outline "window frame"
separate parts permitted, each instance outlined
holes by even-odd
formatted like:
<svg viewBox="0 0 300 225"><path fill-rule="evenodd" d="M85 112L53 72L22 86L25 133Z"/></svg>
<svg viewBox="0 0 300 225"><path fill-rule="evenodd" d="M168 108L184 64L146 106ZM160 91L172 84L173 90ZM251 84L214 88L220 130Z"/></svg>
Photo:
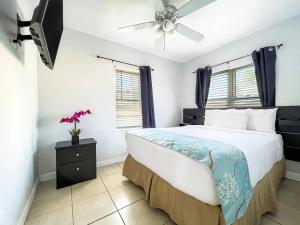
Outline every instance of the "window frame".
<svg viewBox="0 0 300 225"><path fill-rule="evenodd" d="M226 73L228 77L227 98L222 98L210 100L208 98L207 103L207 108L217 108L214 106L214 102L223 101L227 103L226 105L220 105L216 107L219 108L233 108L254 107L261 106L259 95L257 97L237 98L236 95L237 84L236 79L236 71L242 69L249 67L253 67L255 69L254 65L253 63L242 66L236 67L231 69L223 70L213 74L211 75L213 76ZM247 100L249 99L258 100L259 104L257 104L254 100L254 104L249 104L241 106L237 106L236 102L240 100Z"/></svg>
<svg viewBox="0 0 300 225"><path fill-rule="evenodd" d="M141 84L139 80L139 89L140 95L139 93L139 98L136 102L140 103L139 104L139 116L141 116L141 120L139 125L121 126L118 125L118 101L122 101L124 99L119 99L117 98L118 94L117 82L118 76L122 75L122 73L131 75L136 76L137 76L140 81L140 76L139 72L137 72L121 69L117 69L116 67L115 72L115 83L116 87L115 92L115 97L116 103L115 101L116 112L115 117L116 125L116 129L119 130L127 130L131 129L142 128L143 127L142 114L142 109L141 91ZM121 80L121 84L122 86L122 82ZM122 97L122 92L121 95ZM129 99L128 101L130 101ZM134 101L133 99L132 101ZM122 88L121 89L122 91Z"/></svg>

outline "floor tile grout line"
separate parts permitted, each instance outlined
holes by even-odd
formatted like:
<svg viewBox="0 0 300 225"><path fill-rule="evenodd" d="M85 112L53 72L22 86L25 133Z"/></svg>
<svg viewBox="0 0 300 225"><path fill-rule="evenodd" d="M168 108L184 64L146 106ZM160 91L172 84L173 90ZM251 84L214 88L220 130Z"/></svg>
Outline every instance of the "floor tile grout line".
<svg viewBox="0 0 300 225"><path fill-rule="evenodd" d="M120 208L117 207L112 197L111 196L109 191L104 182L102 178L104 178L100 175L100 171L99 173L100 177L109 195L115 206L116 207L119 214L124 224L125 224L125 223L122 216L121 215L119 211L134 204L143 200L144 200L145 197L143 197L127 205ZM169 218L164 224L168 223L170 220ZM121 186L113 188L111 190L121 187Z"/></svg>
<svg viewBox="0 0 300 225"><path fill-rule="evenodd" d="M146 197L143 197L127 205L122 207L119 209L117 207L117 210L121 210L129 206L131 206L131 205L136 203L144 199ZM101 176L99 171L99 175L105 187L106 188L108 193L110 194L108 189L107 189L105 184L103 180L102 180L102 176ZM116 187L110 189L113 190L121 187L123 185ZM113 199L112 200L114 203Z"/></svg>
<svg viewBox="0 0 300 225"><path fill-rule="evenodd" d="M110 194L107 187L106 186L102 179L102 176L101 179L104 185L111 200L116 208L119 215L120 216L123 223L125 225L125 221L124 221L122 216L121 213L120 213L118 208L116 204Z"/></svg>
<svg viewBox="0 0 300 225"><path fill-rule="evenodd" d="M143 200L144 200L145 197L143 197L127 205L120 208L119 208L116 206L114 201L110 194L110 193L105 184L102 178L108 176L110 176L108 175L102 177L100 173L100 171L96 171L98 172L101 179L109 195L115 206L116 207L119 214L124 224L125 225L125 223L122 216L121 215L119 211L134 204ZM171 221L169 217L167 221L163 223L163 225L167 224L170 220ZM120 168L123 169L123 165L122 167L119 163L117 163ZM110 190L116 189L122 187L120 186L118 187L113 188ZM119 173L118 171L117 173L111 174L111 175L115 175L115 174ZM112 165L114 165L113 163Z"/></svg>
<svg viewBox="0 0 300 225"><path fill-rule="evenodd" d="M100 176L100 172L99 171L100 178L104 185L106 190L107 190L107 192L109 196L115 207L116 208L119 215L124 225L126 225L124 220L122 216L121 215L121 214L118 209L118 208L115 203L112 197L111 198L111 194L110 194L106 185L103 180L101 174Z"/></svg>
<svg viewBox="0 0 300 225"><path fill-rule="evenodd" d="M122 207L119 209L117 210L121 210L136 203L140 201L144 200L144 197L131 203L127 205Z"/></svg>
<svg viewBox="0 0 300 225"><path fill-rule="evenodd" d="M97 168L97 171L99 175L101 178L104 177L105 177L117 174L121 172L122 171L122 167L118 166L121 170L121 171L114 172L110 174L102 175L101 176L100 169L101 168ZM114 165L116 164L111 164Z"/></svg>
<svg viewBox="0 0 300 225"><path fill-rule="evenodd" d="M105 188L105 192L98 193L87 197L89 198L94 197L96 196L105 194L106 191L109 194L108 190L105 185L102 179L100 174L99 173L97 169L97 174L101 180L101 181L103 184ZM95 222L100 220L117 212L117 208L115 205L116 210L100 218L96 219L96 220L89 223L87 224L89 225L95 223ZM73 215L73 199L71 194L72 202L72 217ZM80 200L76 202L75 203L81 202L79 201L83 201L85 200ZM73 190L73 188L72 190L73 184L71 187L71 191ZM74 216L73 218L73 225L74 225ZM96 179L98 178L96 175ZM72 195L72 192L71 193Z"/></svg>
<svg viewBox="0 0 300 225"><path fill-rule="evenodd" d="M69 205L65 205L63 206L62 206L58 208L51 210L50 210L47 212L42 213L38 215L30 217L29 216L28 218L29 214L28 215L26 218L26 222L27 221L37 218L41 216L44 216L50 214L54 212L62 209L65 208L69 207ZM35 196L34 201L37 199L44 198L42 197L36 198ZM71 200L71 207L72 205L72 198ZM57 190L59 189L55 188L57 192ZM64 188L68 188L70 187L66 187ZM31 210L32 205L30 208ZM71 190L71 187L70 188Z"/></svg>
<svg viewBox="0 0 300 225"><path fill-rule="evenodd" d="M162 210L160 209L158 210L160 210L166 214L168 218L162 225L164 225L170 222L170 221L173 222L170 218L168 214Z"/></svg>
<svg viewBox="0 0 300 225"><path fill-rule="evenodd" d="M280 187L277 192L281 189L282 189L287 192L292 193L296 195L300 195L300 193L291 189L291 188L284 187Z"/></svg>
<svg viewBox="0 0 300 225"><path fill-rule="evenodd" d="M169 219L162 225L165 225L170 222L174 222L170 219Z"/></svg>
<svg viewBox="0 0 300 225"><path fill-rule="evenodd" d="M277 221L273 218L272 218L267 215L263 215L262 217L265 217L273 222L275 222L276 224L283 225L281 223Z"/></svg>
<svg viewBox="0 0 300 225"><path fill-rule="evenodd" d="M279 200L276 200L282 204L284 204L284 205L289 207L298 211L300 211L300 209L297 208L293 206L291 206L288 204Z"/></svg>
<svg viewBox="0 0 300 225"><path fill-rule="evenodd" d="M87 225L91 225L96 222L101 220L117 212L117 210L114 211L98 219L87 224Z"/></svg>
<svg viewBox="0 0 300 225"><path fill-rule="evenodd" d="M71 186L71 196L72 210L72 219L73 225L74 225L75 221L74 223L74 215L73 202L73 186Z"/></svg>
<svg viewBox="0 0 300 225"><path fill-rule="evenodd" d="M111 174L106 174L108 175L103 176L103 178L110 176L115 175L121 172L122 171L117 171L119 172L115 172ZM102 176L101 175L101 177L102 177Z"/></svg>
<svg viewBox="0 0 300 225"><path fill-rule="evenodd" d="M78 200L74 201L74 204L76 204L82 201L84 201L93 197L94 197L105 194L107 192L105 189L105 191L98 193L87 196L83 199Z"/></svg>
<svg viewBox="0 0 300 225"><path fill-rule="evenodd" d="M48 212L45 212L36 216L35 216L28 218L27 216L26 220L29 220L34 219L38 217L50 214L56 211L60 210L64 208L67 208L69 206L67 205L60 207L56 209L54 209Z"/></svg>
<svg viewBox="0 0 300 225"><path fill-rule="evenodd" d="M94 193L90 195L85 197L85 198L77 200L76 201L72 199L72 202L76 204L80 202L90 198L93 197L104 194L108 191L106 189L103 191L98 193ZM98 176L94 179L94 180L98 179ZM104 187L104 185L102 179L101 181ZM92 180L87 180L89 181L84 181L87 182ZM100 179L100 176L99 177ZM72 186L73 188L73 185Z"/></svg>

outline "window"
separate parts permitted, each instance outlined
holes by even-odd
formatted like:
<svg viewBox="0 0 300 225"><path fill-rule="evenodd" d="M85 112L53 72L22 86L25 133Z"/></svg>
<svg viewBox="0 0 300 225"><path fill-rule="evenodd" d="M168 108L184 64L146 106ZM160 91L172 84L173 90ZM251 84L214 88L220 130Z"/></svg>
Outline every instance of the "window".
<svg viewBox="0 0 300 225"><path fill-rule="evenodd" d="M116 120L117 128L127 128L142 127L142 119L141 102L140 79L140 74L131 72L116 70Z"/></svg>
<svg viewBox="0 0 300 225"><path fill-rule="evenodd" d="M255 69L253 65L246 66L229 70L220 72L212 75L211 80L208 98L207 104L207 108L237 107L261 106L257 86L255 73Z"/></svg>

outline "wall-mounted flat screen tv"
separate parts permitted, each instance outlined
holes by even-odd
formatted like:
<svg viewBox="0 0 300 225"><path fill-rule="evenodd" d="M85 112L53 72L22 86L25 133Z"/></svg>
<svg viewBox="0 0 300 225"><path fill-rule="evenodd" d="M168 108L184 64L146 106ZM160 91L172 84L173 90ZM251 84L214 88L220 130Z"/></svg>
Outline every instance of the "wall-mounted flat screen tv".
<svg viewBox="0 0 300 225"><path fill-rule="evenodd" d="M35 44L37 45L41 58L44 64L51 69L53 69L57 53L63 30L63 0L40 0L39 5L35 8L31 22L30 29L31 34Z"/></svg>

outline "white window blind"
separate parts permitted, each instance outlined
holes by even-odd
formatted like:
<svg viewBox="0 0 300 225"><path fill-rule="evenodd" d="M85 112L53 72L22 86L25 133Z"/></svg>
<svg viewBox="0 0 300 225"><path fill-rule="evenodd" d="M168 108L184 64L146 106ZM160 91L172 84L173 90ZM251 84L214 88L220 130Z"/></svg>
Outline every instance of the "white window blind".
<svg viewBox="0 0 300 225"><path fill-rule="evenodd" d="M236 107L261 106L257 86L254 65L247 65L249 66L242 67L220 72L212 75L207 104L206 108L215 108Z"/></svg>
<svg viewBox="0 0 300 225"><path fill-rule="evenodd" d="M226 107L228 104L228 97L229 89L229 73L226 71L223 72L215 74L212 75L210 85L208 98L207 105L206 107L211 108Z"/></svg>
<svg viewBox="0 0 300 225"><path fill-rule="evenodd" d="M140 75L137 73L128 72L119 70L116 70L116 120L117 128L127 128L142 127L142 121L141 100L140 79Z"/></svg>
<svg viewBox="0 0 300 225"><path fill-rule="evenodd" d="M234 74L235 76L235 87L234 85L235 93L234 105L235 107L242 106L261 106L261 105L258 92L257 83L255 74L255 70L254 65L250 66L239 68L236 69Z"/></svg>

